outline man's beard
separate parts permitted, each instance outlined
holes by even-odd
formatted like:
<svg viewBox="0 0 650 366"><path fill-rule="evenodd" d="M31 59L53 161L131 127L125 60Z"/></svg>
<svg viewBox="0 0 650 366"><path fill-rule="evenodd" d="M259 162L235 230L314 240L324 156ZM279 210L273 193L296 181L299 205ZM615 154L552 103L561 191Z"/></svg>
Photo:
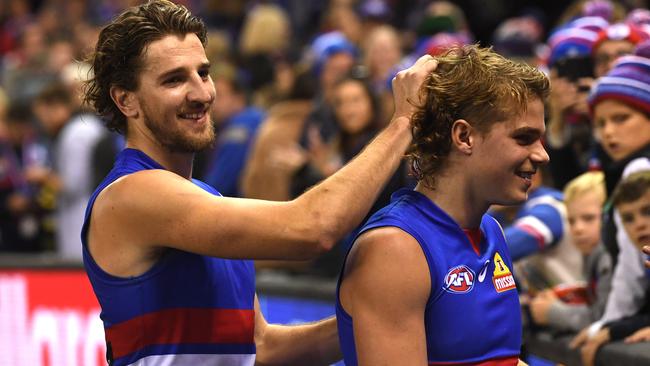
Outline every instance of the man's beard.
<svg viewBox="0 0 650 366"><path fill-rule="evenodd" d="M172 130L163 127L145 116L144 121L146 126L154 135L159 143L170 152L175 153L196 153L204 150L212 146L215 141L215 133L211 122L208 122L207 127L204 132L197 136L183 134L182 130L176 128Z"/></svg>

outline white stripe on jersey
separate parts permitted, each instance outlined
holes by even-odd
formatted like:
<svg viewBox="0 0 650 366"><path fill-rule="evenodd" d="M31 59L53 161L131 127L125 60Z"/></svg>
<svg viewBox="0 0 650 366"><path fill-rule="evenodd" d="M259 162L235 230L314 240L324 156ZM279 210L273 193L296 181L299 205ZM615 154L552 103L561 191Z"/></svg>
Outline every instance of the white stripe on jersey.
<svg viewBox="0 0 650 366"><path fill-rule="evenodd" d="M179 366L183 365L202 366L253 366L255 362L255 354L168 354L166 355L155 355L144 357L133 363L128 366Z"/></svg>

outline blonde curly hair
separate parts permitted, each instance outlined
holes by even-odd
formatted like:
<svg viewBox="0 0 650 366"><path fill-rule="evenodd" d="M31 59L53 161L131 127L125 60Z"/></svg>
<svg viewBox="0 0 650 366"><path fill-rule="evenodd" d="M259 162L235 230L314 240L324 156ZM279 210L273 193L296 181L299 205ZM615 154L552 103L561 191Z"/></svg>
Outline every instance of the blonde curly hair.
<svg viewBox="0 0 650 366"><path fill-rule="evenodd" d="M455 120L464 119L481 133L487 133L494 123L500 122L525 112L530 98L538 98L544 102L549 93L549 80L545 74L534 67L507 59L488 48L484 48L477 45L455 46L436 58L439 64L436 70L427 78L420 91L423 104L418 106L412 118L413 130L413 141L406 155L410 158L415 178L432 188L435 182L435 175L442 169L451 149L451 128Z"/></svg>

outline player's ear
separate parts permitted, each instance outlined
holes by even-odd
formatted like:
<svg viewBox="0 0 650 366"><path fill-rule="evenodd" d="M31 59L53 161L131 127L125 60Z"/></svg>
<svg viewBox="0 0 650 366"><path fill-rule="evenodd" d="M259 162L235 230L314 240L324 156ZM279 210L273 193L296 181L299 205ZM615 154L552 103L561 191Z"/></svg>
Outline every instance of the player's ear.
<svg viewBox="0 0 650 366"><path fill-rule="evenodd" d="M466 120L462 119L458 119L452 124L451 131L451 135L452 145L460 152L467 155L471 155L472 151L473 143L475 138L476 132L474 128Z"/></svg>
<svg viewBox="0 0 650 366"><path fill-rule="evenodd" d="M128 118L137 118L139 114L139 105L135 97L134 93L124 89L113 85L110 89L110 94L111 98L119 110Z"/></svg>

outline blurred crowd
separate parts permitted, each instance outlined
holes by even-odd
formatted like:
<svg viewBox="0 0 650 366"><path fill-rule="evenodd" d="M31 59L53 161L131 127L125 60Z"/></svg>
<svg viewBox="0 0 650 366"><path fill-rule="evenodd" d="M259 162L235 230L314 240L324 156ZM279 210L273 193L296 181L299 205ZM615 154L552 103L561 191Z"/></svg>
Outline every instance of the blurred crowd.
<svg viewBox="0 0 650 366"><path fill-rule="evenodd" d="M524 8L519 14L507 15L505 1L452 3L447 1L341 0L214 1L178 0L203 19L210 29L207 51L217 95L211 114L218 137L213 147L196 157L194 176L216 187L223 195L288 201L343 166L386 124L392 113L391 79L423 54L439 55L451 46L477 43L492 47L503 56L536 66L550 76L553 90L546 106L547 131L544 141L552 162L538 174L528 202L520 207L494 207L490 212L501 221L513 254L531 328L549 328L561 332L576 332L592 327L575 345L582 345L612 321L644 312L647 281L638 244L650 237L650 230L638 240L629 235L613 201L616 185L629 174L645 169L635 158L650 157L650 14L644 1L583 0L566 4L559 15L551 17L540 8ZM84 82L92 75L84 56L94 46L102 24L135 1L81 0L6 0L0 3L0 252L55 253L65 260L81 261L80 229L88 196L111 167L115 153L125 145L121 136L104 128L101 120L86 108L82 99ZM335 250L310 263L258 262L258 268L336 277L354 231ZM396 188L415 185L406 160L385 188L371 212L385 205ZM496 26L489 33L470 21L488 19ZM614 295L629 299L615 304Z"/></svg>

